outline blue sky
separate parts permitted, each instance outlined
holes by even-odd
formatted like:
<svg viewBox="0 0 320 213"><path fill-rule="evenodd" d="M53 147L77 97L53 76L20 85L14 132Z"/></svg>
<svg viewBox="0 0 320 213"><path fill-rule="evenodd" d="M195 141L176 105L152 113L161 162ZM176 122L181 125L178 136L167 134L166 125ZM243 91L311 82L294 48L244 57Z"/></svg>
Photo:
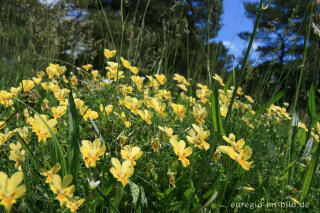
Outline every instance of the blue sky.
<svg viewBox="0 0 320 213"><path fill-rule="evenodd" d="M242 50L247 48L248 43L240 39L237 34L241 32L246 31L252 32L253 28L253 24L251 20L247 19L245 15L245 10L243 6L244 0L223 0L223 13L221 18L223 26L219 32L217 38L214 40L222 41L225 46L229 49L229 53L234 54L237 60L242 54ZM259 41L255 41L253 45L253 50L257 47ZM256 54L253 52L250 55L257 59ZM252 2L259 2L259 0L249 0Z"/></svg>

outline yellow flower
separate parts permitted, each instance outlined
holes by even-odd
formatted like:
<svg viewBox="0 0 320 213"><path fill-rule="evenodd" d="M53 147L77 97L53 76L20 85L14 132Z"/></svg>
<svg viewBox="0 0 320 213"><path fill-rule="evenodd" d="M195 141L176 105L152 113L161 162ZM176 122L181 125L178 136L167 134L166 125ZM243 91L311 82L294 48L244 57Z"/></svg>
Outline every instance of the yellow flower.
<svg viewBox="0 0 320 213"><path fill-rule="evenodd" d="M145 87L147 88L152 87L156 88L160 86L159 85L158 81L151 76L147 75L146 77L147 77L149 81L148 82L146 86Z"/></svg>
<svg viewBox="0 0 320 213"><path fill-rule="evenodd" d="M32 89L32 87L33 89L35 85L33 81L31 80L22 80L22 83L20 85L21 89L22 87L25 93L26 92Z"/></svg>
<svg viewBox="0 0 320 213"><path fill-rule="evenodd" d="M172 103L171 106L172 107L175 114L181 119L183 119L185 116L186 110L187 110L184 106L180 104L176 104Z"/></svg>
<svg viewBox="0 0 320 213"><path fill-rule="evenodd" d="M128 128L131 126L131 122L126 119L126 116L124 112L121 112L121 118L124 125Z"/></svg>
<svg viewBox="0 0 320 213"><path fill-rule="evenodd" d="M71 79L69 80L71 80L71 84L74 86L78 85L77 84L77 76L76 75L72 75Z"/></svg>
<svg viewBox="0 0 320 213"><path fill-rule="evenodd" d="M209 137L210 133L210 131L204 131L203 128L198 126L194 124L192 124L193 127L194 128L188 131L188 136L186 136L187 140L191 143L193 144L200 149L202 149L203 146L205 150L208 150L210 148L210 144L209 144L204 140Z"/></svg>
<svg viewBox="0 0 320 213"><path fill-rule="evenodd" d="M111 51L108 49L104 49L104 54L107 59L109 59L115 56L115 55L117 51L115 50L111 50Z"/></svg>
<svg viewBox="0 0 320 213"><path fill-rule="evenodd" d="M99 161L100 159L99 157L104 155L104 154L106 150L106 146L101 144L101 141L98 137L93 143L88 140L84 140L82 141L82 145L80 148L85 164L87 168L96 166L96 161Z"/></svg>
<svg viewBox="0 0 320 213"><path fill-rule="evenodd" d="M42 79L42 78L33 77L32 79L35 84L38 85L41 83Z"/></svg>
<svg viewBox="0 0 320 213"><path fill-rule="evenodd" d="M21 171L21 161L22 163L25 159L25 155L26 153L24 149L22 149L22 146L18 141L17 144L14 144L12 142L9 146L11 150L10 149L10 154L9 159L16 162L15 164L15 168Z"/></svg>
<svg viewBox="0 0 320 213"><path fill-rule="evenodd" d="M247 160L251 157L252 153L252 149L248 146L246 146L238 152L232 147L230 146L220 146L219 145L218 150L225 154L229 155L230 158L238 162L245 170L249 170L253 161L248 162Z"/></svg>
<svg viewBox="0 0 320 213"><path fill-rule="evenodd" d="M185 77L176 73L175 72L173 79L174 80L178 82L179 84L185 82L186 82L186 81Z"/></svg>
<svg viewBox="0 0 320 213"><path fill-rule="evenodd" d="M152 116L152 113L145 109L146 110L140 111L142 110L138 110L138 113L142 119L143 120L149 124L150 125L152 124L151 120Z"/></svg>
<svg viewBox="0 0 320 213"><path fill-rule="evenodd" d="M63 206L69 199L73 197L73 194L75 190L75 186L73 185L69 186L72 182L73 176L70 174L65 175L62 181L61 178L58 174L54 174L53 177L53 179L50 185L50 189L51 189L53 193L57 195L55 199L59 200L60 206Z"/></svg>
<svg viewBox="0 0 320 213"><path fill-rule="evenodd" d="M70 209L71 213L72 212L78 211L76 210L82 205L85 200L86 199L82 198L78 200L73 199L69 199L67 202L66 206Z"/></svg>
<svg viewBox="0 0 320 213"><path fill-rule="evenodd" d="M173 135L173 129L171 128L166 127L158 126L159 129L166 134L164 140L167 141L167 137L175 139L177 138L177 135Z"/></svg>
<svg viewBox="0 0 320 213"><path fill-rule="evenodd" d="M1 90L0 93L0 104L4 105L5 107L9 107L9 106L13 105L13 99L12 101L13 94L8 92L4 90Z"/></svg>
<svg viewBox="0 0 320 213"><path fill-rule="evenodd" d="M164 98L164 99L169 100L171 99L171 92L166 90L158 90L157 93L157 98L161 100Z"/></svg>
<svg viewBox="0 0 320 213"><path fill-rule="evenodd" d="M88 65L83 65L82 68L83 68L87 71L93 67L93 65L91 64L86 64Z"/></svg>
<svg viewBox="0 0 320 213"><path fill-rule="evenodd" d="M89 108L83 116L84 120L87 120L88 118L92 120L93 120L99 117L98 113L97 112L90 109Z"/></svg>
<svg viewBox="0 0 320 213"><path fill-rule="evenodd" d="M127 96L127 94L132 93L133 89L131 86L122 85L121 89L120 90L124 96Z"/></svg>
<svg viewBox="0 0 320 213"><path fill-rule="evenodd" d="M99 71L97 70L93 70L91 73L93 77L93 79L91 80L95 81L99 75Z"/></svg>
<svg viewBox="0 0 320 213"><path fill-rule="evenodd" d="M47 138L51 137L51 135L49 130L45 124L46 123L51 128L53 132L56 132L55 126L57 125L57 120L53 119L51 119L49 120L47 115L40 115L37 114L33 117L35 118L29 117L27 121L31 126L33 132L37 134L38 138L38 142L44 141L45 143L47 140ZM44 122L42 120L43 118ZM41 116L41 118L39 117Z"/></svg>
<svg viewBox="0 0 320 213"><path fill-rule="evenodd" d="M161 146L160 140L157 136L155 139L154 137L151 141L152 148L154 152L159 152L159 149Z"/></svg>
<svg viewBox="0 0 320 213"><path fill-rule="evenodd" d="M121 151L121 157L126 160L127 160L132 164L130 165L135 166L136 164L135 160L139 159L141 156L143 152L142 152L140 148L135 146L136 147L132 147L131 145L126 145L126 147L125 145Z"/></svg>
<svg viewBox="0 0 320 213"><path fill-rule="evenodd" d="M184 91L188 91L188 90L185 84L178 84L177 86Z"/></svg>
<svg viewBox="0 0 320 213"><path fill-rule="evenodd" d="M176 188L175 182L175 178L176 172L171 172L170 169L167 173L167 174L169 177L169 184L173 187L171 188Z"/></svg>
<svg viewBox="0 0 320 213"><path fill-rule="evenodd" d="M56 119L64 115L65 113L66 115L67 107L68 106L60 106L56 107L52 107L51 109L54 119Z"/></svg>
<svg viewBox="0 0 320 213"><path fill-rule="evenodd" d="M204 124L205 122L205 118L207 117L207 113L206 108L203 107L199 104L197 104L197 105L193 107L193 111L192 114L193 116L199 123Z"/></svg>
<svg viewBox="0 0 320 213"><path fill-rule="evenodd" d="M9 131L9 129L5 129L5 133L0 133L0 146L2 145L13 136L14 132L15 131Z"/></svg>
<svg viewBox="0 0 320 213"><path fill-rule="evenodd" d="M24 185L19 186L23 179L23 173L21 172L17 172L12 175L9 179L7 174L3 172L0 172L0 200L1 200L0 204L4 206L8 212L10 212L11 208L14 203L16 203L16 200L24 195L26 191L26 186Z"/></svg>
<svg viewBox="0 0 320 213"><path fill-rule="evenodd" d="M134 113L136 115L138 114L138 110L142 105L142 101L135 98L129 97L131 96L126 96L124 100L124 104L126 108L130 109L132 113Z"/></svg>
<svg viewBox="0 0 320 213"><path fill-rule="evenodd" d="M21 90L21 87L17 87L17 88L12 87L11 86L10 91L13 95L15 97L17 97Z"/></svg>
<svg viewBox="0 0 320 213"><path fill-rule="evenodd" d="M53 64L49 63L51 64L46 68L46 71L50 79L55 75L58 76L62 75L66 70L66 67L65 66L61 66L58 64Z"/></svg>
<svg viewBox="0 0 320 213"><path fill-rule="evenodd" d="M245 97L250 103L254 103L254 99L253 101L252 97L245 95Z"/></svg>
<svg viewBox="0 0 320 213"><path fill-rule="evenodd" d="M201 101L201 102L205 103L207 102L209 97L210 97L211 92L207 87L207 86L197 83L199 84L196 85L202 89L196 90L196 95Z"/></svg>
<svg viewBox="0 0 320 213"><path fill-rule="evenodd" d="M143 78L136 75L134 75L130 77L132 81L137 87L138 91L142 91L142 86L144 78L143 80Z"/></svg>
<svg viewBox="0 0 320 213"><path fill-rule="evenodd" d="M121 62L124 67L128 69L131 67L130 62L125 59L122 57L120 57Z"/></svg>
<svg viewBox="0 0 320 213"><path fill-rule="evenodd" d="M113 109L113 105L108 105L105 107L105 111L108 116L112 111Z"/></svg>
<svg viewBox="0 0 320 213"><path fill-rule="evenodd" d="M188 159L186 158L192 154L192 148L190 146L186 148L185 147L186 145L184 141L182 140L178 141L172 138L171 137L170 142L173 147L175 154L179 157L178 160L180 160L182 163L184 167L186 167L190 165L190 163Z"/></svg>
<svg viewBox="0 0 320 213"><path fill-rule="evenodd" d="M155 74L155 76L157 80L160 84L160 85L164 85L166 81L166 76L164 74L158 75L160 74Z"/></svg>
<svg viewBox="0 0 320 213"><path fill-rule="evenodd" d="M164 113L165 109L166 109L166 105L165 103L161 103L157 100L156 99L152 99L152 104L155 111L160 115L164 117L168 116L166 115L168 114Z"/></svg>
<svg viewBox="0 0 320 213"><path fill-rule="evenodd" d="M67 89L59 89L58 91L54 92L54 95L55 97L60 103L64 101L64 98L65 100L68 96L70 91Z"/></svg>
<svg viewBox="0 0 320 213"><path fill-rule="evenodd" d="M45 169L41 169L41 173L40 174L47 177L46 179L46 183L52 183L53 179L53 176L59 172L61 168L61 167L60 163L56 163L52 168L47 171L42 171Z"/></svg>
<svg viewBox="0 0 320 213"><path fill-rule="evenodd" d="M139 71L138 67L132 66L130 66L129 69L132 73L136 75L137 73L138 75Z"/></svg>
<svg viewBox="0 0 320 213"><path fill-rule="evenodd" d="M19 135L24 139L27 144L30 142L30 135L29 128L26 126L25 125L22 129L20 128L16 128L15 131L18 132Z"/></svg>
<svg viewBox="0 0 320 213"><path fill-rule="evenodd" d="M234 149L238 152L240 152L240 150L244 147L245 143L244 139L243 138L239 139L236 143L235 138L235 136L232 132L231 134L230 132L229 137L223 136L223 139L230 144L231 144Z"/></svg>
<svg viewBox="0 0 320 213"><path fill-rule="evenodd" d="M221 77L216 74L213 76L213 80L214 78L217 82L218 81L219 84L224 87L226 85L223 83L223 79Z"/></svg>
<svg viewBox="0 0 320 213"><path fill-rule="evenodd" d="M121 165L119 160L117 158L113 158L111 159L113 167L109 168L111 173L114 177L115 178L122 183L123 188L124 187L127 185L129 178L133 175L134 171L134 169L131 165L131 162L126 160Z"/></svg>

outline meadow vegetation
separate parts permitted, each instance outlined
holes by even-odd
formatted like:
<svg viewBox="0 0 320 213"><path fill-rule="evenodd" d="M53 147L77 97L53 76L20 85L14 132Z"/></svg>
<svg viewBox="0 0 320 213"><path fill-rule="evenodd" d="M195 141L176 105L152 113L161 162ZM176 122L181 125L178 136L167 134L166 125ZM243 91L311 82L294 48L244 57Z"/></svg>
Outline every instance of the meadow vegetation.
<svg viewBox="0 0 320 213"><path fill-rule="evenodd" d="M1 47L9 48L13 39L19 40L18 32L23 32L27 42L21 40L21 45L2 54L0 102L0 212L216 212L319 211L320 183L319 179L320 123L317 78L308 87L303 75L308 72L319 73L310 68L318 67L320 61L310 61L308 56L314 47L310 46L320 35L315 30L319 28L314 22L315 4L311 1L304 14L304 21L300 23L305 29L302 56L291 63L301 62L298 73L278 79L277 87L263 86L270 78L270 72L259 72L255 90L252 84L252 72L266 65L252 66L249 57L252 45L267 7L262 0L258 7L253 32L247 35L248 47L237 67L230 67L230 58L221 43L207 43L220 27L211 30L211 24L192 32L188 31L188 22L184 15L185 2L176 1L170 8L172 17L163 24L163 29L145 36L144 22L148 12L150 1L140 1L146 3L142 9L141 17L128 15L123 10L125 2L120 0L120 13L111 13L111 8L104 8L103 1L94 1L105 24L98 36L104 35L106 39L87 41L96 32L89 30L88 35L80 30L89 26L87 19L79 29L71 28L72 33L64 42L54 29L66 29L77 24L71 21L56 20L52 12L56 10L65 15L66 8L44 6L40 4L29 10L34 15L48 14L46 22L38 25L46 29L41 36L28 32L17 26L13 29L5 29L15 16L8 15L1 23ZM76 53L76 41L80 37L88 45L87 52ZM294 92L282 89L293 83L285 84L283 79L295 82ZM110 28L111 21L108 16L117 18L119 26ZM162 46L154 40L160 33L164 42ZM68 44L71 51L62 53L63 44ZM148 43L153 43L155 50L144 48ZM9 5L10 11L19 9L19 5ZM80 8L84 2L69 1ZM220 11L214 16L212 11L206 18L219 17ZM57 35L57 41L47 40L53 35ZM20 7L32 7L22 1ZM211 2L212 9L222 8ZM256 90L263 92L264 98L257 94ZM135 29L137 20L141 21L141 25ZM48 28L53 22L57 28ZM305 100L299 101L300 97L306 95ZM190 9L202 11L201 7ZM37 36L43 39L35 42ZM186 25L176 27L177 23ZM39 14L33 12L38 8ZM93 8L86 5L89 11ZM45 42L46 48L41 47Z"/></svg>

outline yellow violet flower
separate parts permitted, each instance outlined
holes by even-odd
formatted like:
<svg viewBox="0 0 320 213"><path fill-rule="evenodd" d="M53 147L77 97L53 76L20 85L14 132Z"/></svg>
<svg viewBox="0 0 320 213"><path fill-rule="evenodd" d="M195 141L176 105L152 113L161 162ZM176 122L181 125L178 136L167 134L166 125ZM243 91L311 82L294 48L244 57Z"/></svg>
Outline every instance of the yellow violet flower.
<svg viewBox="0 0 320 213"><path fill-rule="evenodd" d="M210 131L209 130L205 131L203 129L200 125L200 127L194 124L192 124L193 127L194 128L188 131L188 136L186 136L187 140L191 143L193 144L200 149L202 149L202 147L206 150L208 150L210 148L210 144L209 144L204 140L209 137L210 133Z"/></svg>
<svg viewBox="0 0 320 213"><path fill-rule="evenodd" d="M139 71L138 67L132 66L130 66L129 69L132 73L136 75L137 73L138 75Z"/></svg>
<svg viewBox="0 0 320 213"><path fill-rule="evenodd" d="M87 71L93 67L93 65L91 64L86 64L88 65L84 65L81 67Z"/></svg>
<svg viewBox="0 0 320 213"><path fill-rule="evenodd" d="M82 145L80 148L80 150L81 152L87 168L96 166L96 161L99 161L100 159L99 157L104 155L104 154L106 150L106 146L102 144L100 139L98 138L96 139L95 139L93 143L88 140L84 140L82 141Z"/></svg>
<svg viewBox="0 0 320 213"><path fill-rule="evenodd" d="M11 86L10 91L13 95L15 97L17 97L21 90L21 87L16 87L18 88L12 87Z"/></svg>
<svg viewBox="0 0 320 213"><path fill-rule="evenodd" d="M165 117L168 115L164 112L166 108L166 104L165 103L161 103L157 100L156 99L152 99L152 104L154 109L160 116Z"/></svg>
<svg viewBox="0 0 320 213"><path fill-rule="evenodd" d="M122 85L122 87L120 89L121 93L125 96L127 96L127 94L132 93L133 89L131 86Z"/></svg>
<svg viewBox="0 0 320 213"><path fill-rule="evenodd" d="M22 163L25 159L25 155L26 153L24 149L22 149L22 146L18 141L17 144L15 144L11 143L9 146L11 150L10 151L9 159L16 162L15 164L15 168L21 171L21 161Z"/></svg>
<svg viewBox="0 0 320 213"><path fill-rule="evenodd" d="M126 160L121 165L120 161L116 158L112 158L111 160L113 167L109 168L111 173L114 177L115 178L122 183L123 188L124 187L127 185L129 178L133 175L134 171L134 167L132 165L131 167L131 162Z"/></svg>
<svg viewBox="0 0 320 213"><path fill-rule="evenodd" d="M50 188L53 193L57 195L55 199L59 200L60 206L63 206L69 199L73 197L73 194L75 190L75 186L73 185L69 186L72 182L73 177L71 174L67 174L61 181L61 177L57 174L53 174L53 179L50 185Z"/></svg>
<svg viewBox="0 0 320 213"><path fill-rule="evenodd" d="M219 76L216 74L213 76L213 79L217 81L220 85L224 87L226 85L223 83L223 79Z"/></svg>
<svg viewBox="0 0 320 213"><path fill-rule="evenodd" d="M205 123L205 119L207 116L207 112L205 107L203 107L199 104L197 104L197 105L193 107L193 110L192 114L195 119L201 124L204 124Z"/></svg>
<svg viewBox="0 0 320 213"><path fill-rule="evenodd" d="M184 167L186 167L190 165L190 163L188 159L186 158L192 154L192 148L190 146L186 148L185 147L186 145L184 141L182 140L178 141L172 138L171 137L170 142L173 147L175 154L179 157L178 160L180 160L182 163Z"/></svg>
<svg viewBox="0 0 320 213"><path fill-rule="evenodd" d="M130 62L125 59L122 57L120 57L121 62L124 67L128 69L131 67Z"/></svg>
<svg viewBox="0 0 320 213"><path fill-rule="evenodd" d="M37 114L33 117L35 118L29 117L27 120L27 121L31 126L32 131L37 134L38 138L38 142L44 141L42 142L47 142L47 138L51 137L50 131L49 130L45 124L46 123L51 128L53 132L56 132L56 128L55 127L57 124L57 120L55 119L50 119L49 121L49 117L47 115L39 115ZM42 120L43 118L44 122ZM39 117L41 116L41 118Z"/></svg>
<svg viewBox="0 0 320 213"><path fill-rule="evenodd" d="M220 151L223 153L227 154L230 158L238 162L241 166L243 168L246 170L249 170L253 161L248 162L247 160L251 157L252 153L252 149L248 146L246 146L242 149L240 149L240 152L235 151L235 150L233 147L229 146L219 146L218 149Z"/></svg>
<svg viewBox="0 0 320 213"><path fill-rule="evenodd" d="M25 93L26 92L32 89L32 87L33 89L35 85L33 81L31 80L22 80L22 83L20 85L21 89L22 87Z"/></svg>
<svg viewBox="0 0 320 213"><path fill-rule="evenodd" d="M89 108L83 116L84 120L87 120L88 118L92 120L93 120L99 117L98 113L97 112L90 109Z"/></svg>
<svg viewBox="0 0 320 213"><path fill-rule="evenodd" d="M139 110L138 109L138 113L142 119L143 120L150 125L152 124L151 117L152 119L152 113L145 109L143 111Z"/></svg>
<svg viewBox="0 0 320 213"><path fill-rule="evenodd" d="M167 141L168 137L171 138L176 139L177 137L177 135L173 135L173 129L171 128L166 127L158 126L159 129L167 135L164 135L164 141Z"/></svg>
<svg viewBox="0 0 320 213"><path fill-rule="evenodd" d="M232 132L231 134L230 132L229 137L223 136L223 139L231 145L232 145L232 146L237 152L241 152L239 151L244 147L245 143L244 139L243 138L239 139L236 143L235 136Z"/></svg>
<svg viewBox="0 0 320 213"><path fill-rule="evenodd" d="M136 164L135 160L139 159L143 153L139 147L133 147L130 145L125 145L121 151L121 157L126 160L128 160L131 164L133 166L137 165Z"/></svg>
<svg viewBox="0 0 320 213"><path fill-rule="evenodd" d="M155 74L155 76L157 80L160 84L160 85L164 85L166 81L167 80L165 75L164 74L160 74L159 76L159 74Z"/></svg>
<svg viewBox="0 0 320 213"><path fill-rule="evenodd" d="M180 104L176 104L172 103L171 106L172 107L175 114L181 119L183 119L185 116L186 110L187 110L185 106L184 108L184 106Z"/></svg>
<svg viewBox="0 0 320 213"><path fill-rule="evenodd" d="M80 206L84 203L85 199L83 198L82 198L78 200L74 199L70 199L68 200L66 205L69 209L72 213L73 212L77 211Z"/></svg>
<svg viewBox="0 0 320 213"><path fill-rule="evenodd" d="M159 150L161 146L160 140L157 136L155 139L154 137L151 141L152 148L154 152L159 152Z"/></svg>
<svg viewBox="0 0 320 213"><path fill-rule="evenodd" d="M0 93L0 104L4 105L5 107L9 107L9 106L13 105L13 99L12 101L13 94L8 92L4 90L1 90Z"/></svg>
<svg viewBox="0 0 320 213"><path fill-rule="evenodd" d="M24 185L19 186L23 179L23 174L22 172L18 172L14 173L9 179L7 174L3 172L0 172L0 200L1 200L0 204L4 206L6 208L7 212L10 212L11 208L14 203L16 203L16 200L24 195L26 191L26 186Z"/></svg>
<svg viewBox="0 0 320 213"><path fill-rule="evenodd" d="M0 132L0 146L2 145L8 140L12 137L15 131L9 131L9 129L5 129L5 132L3 133Z"/></svg>
<svg viewBox="0 0 320 213"><path fill-rule="evenodd" d="M53 179L53 176L59 172L61 168L61 167L60 163L56 163L52 168L47 171L42 171L45 169L41 169L41 170L40 174L47 177L46 179L46 183L52 183Z"/></svg>
<svg viewBox="0 0 320 213"><path fill-rule="evenodd" d="M140 77L136 75L134 75L130 77L132 81L136 86L138 90L138 91L142 91L142 86L144 78Z"/></svg>
<svg viewBox="0 0 320 213"><path fill-rule="evenodd" d="M117 51L115 50L104 49L104 56L108 59L109 59L115 56L115 55Z"/></svg>
<svg viewBox="0 0 320 213"><path fill-rule="evenodd" d="M143 102L142 101L137 99L138 98L133 98L129 96L126 96L124 100L124 104L126 108L130 109L132 113L134 113L136 115L138 114L138 110L142 105Z"/></svg>
<svg viewBox="0 0 320 213"><path fill-rule="evenodd" d="M131 122L126 119L126 116L124 112L121 112L121 118L124 125L128 128L131 126Z"/></svg>
<svg viewBox="0 0 320 213"><path fill-rule="evenodd" d="M32 79L35 84L38 85L41 83L42 79L42 78L33 77Z"/></svg>
<svg viewBox="0 0 320 213"><path fill-rule="evenodd" d="M208 88L207 86L203 85L198 83L197 86L202 89L196 90L196 96L202 101L200 102L206 103L208 100L210 96L211 92Z"/></svg>
<svg viewBox="0 0 320 213"><path fill-rule="evenodd" d="M67 110L67 106L60 106L56 107L52 107L51 109L54 119L56 119L64 115L65 113L66 115Z"/></svg>

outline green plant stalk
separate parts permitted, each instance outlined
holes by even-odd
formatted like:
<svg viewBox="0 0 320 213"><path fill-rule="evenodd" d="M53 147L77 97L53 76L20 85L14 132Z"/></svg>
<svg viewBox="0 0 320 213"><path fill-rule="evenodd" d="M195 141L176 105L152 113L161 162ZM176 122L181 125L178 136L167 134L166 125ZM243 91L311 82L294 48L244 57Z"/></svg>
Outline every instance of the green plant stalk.
<svg viewBox="0 0 320 213"><path fill-rule="evenodd" d="M70 90L69 97L68 111L69 127L68 150L68 156L67 154L68 164L68 173L71 173L73 176L76 184L78 178L80 166L80 141L79 143L80 138L79 127L80 125L78 112L75 105L72 93Z"/></svg>
<svg viewBox="0 0 320 213"><path fill-rule="evenodd" d="M246 67L247 62L249 58L250 50L251 52L252 47L256 34L264 8L263 10L263 1L265 0L260 0L259 12L257 18L255 22L253 33L251 35L250 41L248 47L246 51L245 57L242 63L241 68L241 69L238 75L239 77L236 81L235 87L230 103L228 107L228 111L225 120L225 122L228 122L230 118L231 114L232 106L235 100L236 94L237 94L236 92L239 87L240 83L242 79L243 74Z"/></svg>
<svg viewBox="0 0 320 213"><path fill-rule="evenodd" d="M299 78L294 100L294 104L292 109L292 113L295 113L296 111L300 89L302 81L302 78L305 72L305 66L307 57L307 53L308 45L311 29L311 17L306 27L307 28L306 33L306 35L304 41L304 48L302 65L301 66ZM285 160L285 167L287 167L289 163L293 160L294 160L294 156L290 155L295 153L295 150L291 150L291 149L295 149L294 145L295 143L294 132L294 128L290 128L289 131L287 142ZM289 173L288 178L284 181L283 186L284 188L287 183L289 183L290 185L291 180L291 176L294 170L294 168L293 167ZM294 116L292 116L291 124L293 122Z"/></svg>
<svg viewBox="0 0 320 213"><path fill-rule="evenodd" d="M318 161L320 154L320 146L318 142L316 145L316 151L313 153L312 160L308 169L305 177L303 181L302 192L300 198L301 203L307 196L311 186L313 178L314 178L318 163Z"/></svg>

